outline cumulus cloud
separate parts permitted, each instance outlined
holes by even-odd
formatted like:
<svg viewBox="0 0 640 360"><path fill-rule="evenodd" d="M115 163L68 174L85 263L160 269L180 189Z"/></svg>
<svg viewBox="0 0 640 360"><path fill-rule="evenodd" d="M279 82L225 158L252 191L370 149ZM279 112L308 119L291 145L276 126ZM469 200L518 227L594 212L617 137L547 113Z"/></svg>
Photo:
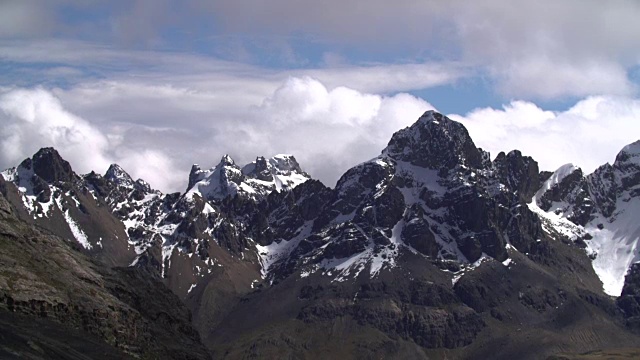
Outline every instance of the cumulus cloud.
<svg viewBox="0 0 640 360"><path fill-rule="evenodd" d="M155 186L166 188L174 187L179 180L173 170L174 166L171 160L162 152L146 149L138 150L120 142L115 141L91 123L67 111L59 100L51 92L41 88L35 89L18 89L6 90L0 93L0 154L0 167L7 168L16 165L24 159L31 156L41 147L55 147L65 159L69 161L76 172L85 173L92 171L104 172L111 163L120 162L135 177L144 177L152 179Z"/></svg>
<svg viewBox="0 0 640 360"><path fill-rule="evenodd" d="M468 129L477 146L482 147L494 156L501 151L520 150L526 155L531 156L539 162L541 170L553 171L563 164L570 162L581 167L588 174L604 163L612 163L623 146L640 139L640 100L625 97L595 96L581 100L568 110L557 112L543 110L533 103L524 101L514 101L500 109L487 108L477 109L465 115L449 115L452 119L462 122Z"/></svg>
<svg viewBox="0 0 640 360"><path fill-rule="evenodd" d="M317 80L309 77L290 79L286 82L253 111L254 123L259 125L258 129L253 129L250 143L241 146L265 152L265 148L271 153L285 152L294 154L311 174L319 178L332 187L340 175L353 165L371 158L379 154L395 131L411 124L426 110L433 109L432 105L423 100L407 94L385 96L363 93L344 87L338 87L330 90Z"/></svg>
<svg viewBox="0 0 640 360"><path fill-rule="evenodd" d="M183 191L191 164L198 163L206 167L215 165L223 155L228 153L240 164L248 163L258 156L270 156L280 153L294 153L304 169L330 186L349 168L378 155L395 131L411 124L425 111L434 107L427 102L409 94L385 95L363 92L348 87L329 87L313 77L290 77L274 89L265 88L247 89L253 96L242 97L242 89L223 89L235 95L225 97L213 90L207 92L185 88L142 83L97 82L65 90L23 89L5 90L0 97L0 147L0 166L14 166L42 146L55 146L77 171L83 173L91 170L104 171L110 162L117 162L135 177L141 177L163 191ZM553 170L565 163L572 162L589 172L605 162L611 162L623 146L636 140L640 130L640 100L626 97L596 96L583 99L565 111L548 111L529 101L514 101L500 109L483 108L450 117L465 124L477 145L496 154L500 151L518 149L535 158L544 170Z"/></svg>
<svg viewBox="0 0 640 360"><path fill-rule="evenodd" d="M350 167L375 156L384 148L393 132L412 123L425 111L433 108L428 102L407 94L386 96L362 92L346 87L331 88L313 77L290 77L269 91L264 91L261 85L255 86L239 83L235 87L203 91L152 84L124 82L98 82L65 90L56 88L55 93L70 111L92 121L93 125L108 137L112 148L151 149L168 157L177 168L164 171L145 179L156 187L155 177L162 177L164 173L175 174L181 178L162 190L183 190L191 164L198 163L204 166L216 165L223 154L229 153L238 163L247 163L254 160L256 156L270 156L280 153L290 153L296 156L305 170L329 185L333 185L339 176ZM117 158L128 159L124 154L117 153Z"/></svg>
<svg viewBox="0 0 640 360"><path fill-rule="evenodd" d="M108 140L104 135L89 123L65 110L59 100L54 97L51 93L43 89L27 90L23 88L6 92L0 95L0 121L3 125L0 129L0 135L2 152L0 156L3 165L15 164L24 159L26 155L31 155L44 146L53 146L63 153L68 155L75 165L82 169L87 170L94 167L103 168L109 164L104 152L108 149ZM93 154L89 158L86 154Z"/></svg>
<svg viewBox="0 0 640 360"><path fill-rule="evenodd" d="M124 83L103 82L67 90L57 89L53 92L41 88L5 90L0 97L1 118L0 145L3 149L0 164L3 168L13 166L45 146L54 146L69 161L78 173L93 171L103 172L111 162L120 163L132 176L143 178L153 186L166 191L183 191L190 166L193 162L208 166L215 165L223 154L229 153L240 163L247 163L259 156L270 156L280 153L293 153L306 170L329 185L333 185L339 176L350 167L375 156L383 149L393 132L413 122L424 111L433 107L425 101L406 94L387 96L364 93L346 87L328 88L318 80L309 77L290 78L258 101L243 99L239 91L235 101L217 100L217 94L164 86Z"/></svg>

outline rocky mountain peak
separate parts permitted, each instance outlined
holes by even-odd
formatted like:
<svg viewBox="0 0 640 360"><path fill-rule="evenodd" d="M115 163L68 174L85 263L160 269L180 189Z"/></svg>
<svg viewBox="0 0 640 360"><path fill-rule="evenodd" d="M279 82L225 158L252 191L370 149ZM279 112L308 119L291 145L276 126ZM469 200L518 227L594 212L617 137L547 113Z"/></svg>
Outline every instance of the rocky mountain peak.
<svg viewBox="0 0 640 360"><path fill-rule="evenodd" d="M248 177L264 181L274 181L274 176L277 175L287 176L294 175L298 175L309 178L309 175L304 172L293 155L283 154L279 154L267 159L261 156L257 157L255 161L246 165L242 169L243 174Z"/></svg>
<svg viewBox="0 0 640 360"><path fill-rule="evenodd" d="M105 179L110 180L120 186L128 187L130 188L134 186L134 181L132 178L123 168L116 164L112 164L108 169L104 175Z"/></svg>
<svg viewBox="0 0 640 360"><path fill-rule="evenodd" d="M619 152L613 165L619 172L621 184L624 189L628 189L637 185L640 184L640 140L626 146Z"/></svg>
<svg viewBox="0 0 640 360"><path fill-rule="evenodd" d="M276 169L279 174L290 174L291 172L295 172L305 174L301 168L299 164L293 155L285 154L278 154L271 158L270 161L271 165Z"/></svg>
<svg viewBox="0 0 640 360"><path fill-rule="evenodd" d="M60 181L63 182L68 182L73 180L74 174L70 164L60 156L58 152L53 148L49 147L50 148L42 148L33 156L28 165L24 161L23 164L33 168L33 172L48 183L52 183Z"/></svg>
<svg viewBox="0 0 640 360"><path fill-rule="evenodd" d="M433 169L451 169L458 165L463 165L474 168L483 168L483 152L476 147L464 126L435 111L430 110L426 112L412 125L395 133L383 153L398 161L405 161L417 166Z"/></svg>
<svg viewBox="0 0 640 360"><path fill-rule="evenodd" d="M615 163L627 163L631 162L636 163L640 163L640 140L625 146L617 155Z"/></svg>
<svg viewBox="0 0 640 360"><path fill-rule="evenodd" d="M602 166L594 176L585 176L579 168L569 164L552 173L540 173L536 161L516 150L498 154L494 161L473 143L464 126L434 111L427 112L411 126L397 132L381 155L347 170L333 190L309 178L292 155L261 156L242 168L226 154L214 168L191 167L187 192L170 194L154 193L143 180L134 181L120 166L113 164L103 177L93 172L79 178L68 169L72 184L49 184L34 173L35 163L47 161L61 167L48 178L59 179L67 163L48 150L1 174L0 189L20 216L64 237L60 244L71 244L90 256L100 256L115 265L131 267L162 282L192 307L194 322L214 351L213 357L305 357L329 347L326 343L308 343L308 338L324 333L337 322L380 336L381 344L344 338L363 357L395 357L395 352L361 352L369 347L396 349L409 343L411 352L398 352L400 358L428 348L429 356L450 355L463 358L512 358L517 350L531 351L531 338L540 334L541 343L561 349L583 336L565 335L567 326L577 325L589 330L583 341L592 343L591 329L602 327L596 347L604 346L623 335L621 316L612 301L604 296L598 272L609 294L620 295L618 286L631 263L640 261L637 243L638 185L622 189L621 179L634 179L639 151L635 143L625 147L614 164ZM628 323L639 323L638 266L633 265L618 304ZM118 297L142 299L143 309L159 304L155 292L140 296L117 283L113 290ZM514 337L525 347L513 348L498 357L488 345L514 343ZM150 316L160 322L176 324L175 319L161 314L176 307L166 303ZM16 233L0 220L0 236L15 245ZM28 236L20 243L44 249L48 242ZM81 284L110 284L97 273ZM11 306L22 306L35 316L33 302L12 302ZM15 269L14 250L7 253L6 269ZM126 311L122 329L137 329ZM272 353L269 345L279 350L308 349L302 352ZM0 194L0 218L9 211ZM25 263L47 264L47 255ZM47 317L59 311L45 303ZM611 213L599 212L605 204L611 204ZM305 325L291 331L291 320ZM548 352L532 354L531 358L546 358ZM92 312L100 320L112 315ZM96 288L99 300L109 295Z"/></svg>
<svg viewBox="0 0 640 360"><path fill-rule="evenodd" d="M217 167L228 166L234 166L236 165L234 160L227 154L225 154L221 159Z"/></svg>

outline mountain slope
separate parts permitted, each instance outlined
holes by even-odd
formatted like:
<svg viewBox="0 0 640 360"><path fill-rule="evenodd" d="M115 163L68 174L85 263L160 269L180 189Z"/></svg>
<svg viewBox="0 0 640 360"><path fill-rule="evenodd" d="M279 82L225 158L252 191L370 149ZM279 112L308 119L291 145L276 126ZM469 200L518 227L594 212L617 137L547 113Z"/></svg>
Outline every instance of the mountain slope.
<svg viewBox="0 0 640 360"><path fill-rule="evenodd" d="M111 268L88 258L80 245L40 230L16 218L10 205L0 192L0 322L8 322L11 333L2 332L1 355L19 358L30 356L38 358L124 358L207 359L208 355L191 325L189 312L174 294L170 293L163 285L132 268ZM0 187L4 186L4 180L0 179Z"/></svg>

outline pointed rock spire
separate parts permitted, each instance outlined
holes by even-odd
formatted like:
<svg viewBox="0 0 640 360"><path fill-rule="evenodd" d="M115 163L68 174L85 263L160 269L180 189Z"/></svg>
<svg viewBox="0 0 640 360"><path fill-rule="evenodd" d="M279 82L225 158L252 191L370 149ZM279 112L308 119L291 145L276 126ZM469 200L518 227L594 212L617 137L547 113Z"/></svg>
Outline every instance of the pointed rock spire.
<svg viewBox="0 0 640 360"><path fill-rule="evenodd" d="M116 164L111 164L104 177L108 180L112 181L118 185L128 187L133 187L134 181L133 179L123 168Z"/></svg>
<svg viewBox="0 0 640 360"><path fill-rule="evenodd" d="M221 166L235 166L235 161L227 154L225 154L221 159L218 165L218 167Z"/></svg>

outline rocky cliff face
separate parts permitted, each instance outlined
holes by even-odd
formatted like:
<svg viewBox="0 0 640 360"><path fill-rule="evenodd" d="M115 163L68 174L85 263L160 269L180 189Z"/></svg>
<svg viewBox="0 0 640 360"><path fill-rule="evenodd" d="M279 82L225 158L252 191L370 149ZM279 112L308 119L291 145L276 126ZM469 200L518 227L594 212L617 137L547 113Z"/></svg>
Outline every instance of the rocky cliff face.
<svg viewBox="0 0 640 360"><path fill-rule="evenodd" d="M586 175L578 168L570 164L565 165L552 174L535 196L535 204L547 213L546 215L556 227L562 228L565 234L583 245L594 260L592 265L603 282L605 291L610 295L619 296L623 288L625 275L632 265L640 260L638 244L640 237L640 226L637 222L637 215L640 210L640 141L624 147L617 156L613 165L606 164L598 168L594 173Z"/></svg>
<svg viewBox="0 0 640 360"><path fill-rule="evenodd" d="M605 165L589 176L570 164L553 173L541 172L535 160L515 150L495 157L476 147L464 126L430 110L411 126L396 132L380 155L345 172L333 190L308 177L293 156L257 157L255 162L239 167L228 155L208 171L193 165L185 193L161 194L142 180L134 180L120 166L112 165L104 176L94 173L78 177L53 149L44 149L15 168L4 171L0 187L21 218L66 238L85 254L107 264L128 266L143 278L162 282L193 310L193 322L214 357L306 357L321 353L326 356L423 358L428 356L481 357L545 356L561 350L574 351L621 344L638 339L626 330L635 325L633 275L628 275L624 294L616 303L602 293L602 281L610 294L613 284L621 289L628 267L635 262L638 233L633 216L640 211L638 143L625 147L613 165ZM52 164L50 169L36 164Z"/></svg>

